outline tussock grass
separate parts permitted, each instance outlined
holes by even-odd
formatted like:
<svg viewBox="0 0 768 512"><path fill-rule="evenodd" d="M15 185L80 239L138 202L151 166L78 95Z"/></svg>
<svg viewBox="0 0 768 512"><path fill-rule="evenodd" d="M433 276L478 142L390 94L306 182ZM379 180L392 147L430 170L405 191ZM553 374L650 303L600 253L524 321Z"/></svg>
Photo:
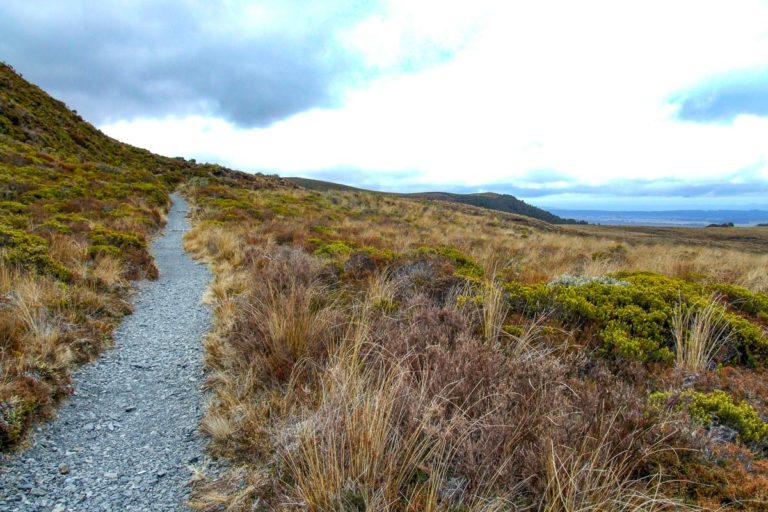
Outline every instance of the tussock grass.
<svg viewBox="0 0 768 512"><path fill-rule="evenodd" d="M687 307L679 306L674 310L672 320L672 334L675 342L676 362L677 366L691 372L696 372L711 368L717 355L728 344L731 337L731 327L725 318L720 301L717 296L713 296L699 307Z"/></svg>
<svg viewBox="0 0 768 512"><path fill-rule="evenodd" d="M546 488L537 510L544 512L601 511L605 510L635 512L697 509L681 501L668 498L659 492L658 482L655 486L652 477L650 482L639 482L633 477L643 462L643 456L638 457L636 453L616 447L610 435L611 424L614 418L603 418L602 430L594 437L587 433L575 446L556 445L552 440L546 445L547 462L545 476Z"/></svg>
<svg viewBox="0 0 768 512"><path fill-rule="evenodd" d="M486 342L494 344L499 342L503 332L504 324L510 309L503 289L496 281L495 276L492 276L483 283L482 292L483 335Z"/></svg>

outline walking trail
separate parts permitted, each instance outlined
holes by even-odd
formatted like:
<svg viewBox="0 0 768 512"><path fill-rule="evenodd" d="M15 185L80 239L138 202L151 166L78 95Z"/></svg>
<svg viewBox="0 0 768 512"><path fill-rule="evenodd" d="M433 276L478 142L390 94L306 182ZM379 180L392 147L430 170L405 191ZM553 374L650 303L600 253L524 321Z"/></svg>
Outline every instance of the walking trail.
<svg viewBox="0 0 768 512"><path fill-rule="evenodd" d="M172 195L173 203L164 235L153 242L152 248L160 273L159 281L139 283L134 303L135 312L126 318L115 333L115 347L103 353L98 361L80 368L74 375L75 393L61 408L55 421L36 429L30 440L31 447L0 464L0 511L169 511L186 510L190 466L207 469L211 463L204 455L205 441L197 432L204 404L200 389L203 379L202 338L210 327L210 310L199 302L211 276L206 266L195 263L182 247L182 235L189 227L186 220L187 204L182 197Z"/></svg>

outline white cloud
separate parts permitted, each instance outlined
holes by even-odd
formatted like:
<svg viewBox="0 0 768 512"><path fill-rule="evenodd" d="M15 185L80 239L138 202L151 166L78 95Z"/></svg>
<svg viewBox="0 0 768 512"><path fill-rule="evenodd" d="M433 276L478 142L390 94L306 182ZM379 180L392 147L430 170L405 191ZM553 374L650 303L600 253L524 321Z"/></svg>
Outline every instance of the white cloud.
<svg viewBox="0 0 768 512"><path fill-rule="evenodd" d="M378 11L339 37L379 72L374 80L351 83L340 108L306 111L263 129L243 130L221 120L197 117L135 120L101 127L112 136L166 154L205 158L239 168L291 175L346 168L376 175L380 182L393 188L411 185L481 187L502 182L521 187L531 186L526 177L538 170L556 171L562 176L548 185L555 190L572 184L603 185L617 179L647 179L714 180L768 160L768 119L743 115L730 124L698 124L677 120L670 96L711 76L736 70L768 68L768 2L660 1L637 2L548 0L537 2L481 1L471 9L466 2L412 2L393 0L387 10Z"/></svg>

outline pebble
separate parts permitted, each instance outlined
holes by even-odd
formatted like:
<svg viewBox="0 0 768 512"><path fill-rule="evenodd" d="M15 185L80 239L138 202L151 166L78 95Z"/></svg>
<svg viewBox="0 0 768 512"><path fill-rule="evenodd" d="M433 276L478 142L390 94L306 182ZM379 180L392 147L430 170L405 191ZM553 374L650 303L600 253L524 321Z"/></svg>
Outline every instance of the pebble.
<svg viewBox="0 0 768 512"><path fill-rule="evenodd" d="M205 455L205 439L197 433L205 398L200 391L204 379L202 338L210 327L211 313L200 301L211 275L206 266L196 263L182 248L182 235L188 228L185 200L175 195L165 233L151 244L160 273L159 280L139 282L133 299L134 313L124 319L115 332L114 348L104 352L97 362L82 367L74 372L75 389L66 406L59 409L58 418L34 431L30 438L30 448L19 454L0 461L0 511L36 512L123 511L187 511L190 473L186 466L191 462L207 473L217 473L221 469Z"/></svg>

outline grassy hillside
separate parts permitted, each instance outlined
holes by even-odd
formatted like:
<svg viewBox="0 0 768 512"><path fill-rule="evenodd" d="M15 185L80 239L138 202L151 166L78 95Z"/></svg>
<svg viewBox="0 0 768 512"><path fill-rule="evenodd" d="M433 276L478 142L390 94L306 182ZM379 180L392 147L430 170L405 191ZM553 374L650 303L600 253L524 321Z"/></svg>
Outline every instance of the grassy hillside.
<svg viewBox="0 0 768 512"><path fill-rule="evenodd" d="M508 194L487 193L467 194L454 194L442 192L428 192L424 193L412 194L412 197L461 203L489 209L529 216L547 222L554 224L587 224L573 219L567 219L563 218L541 209L528 204Z"/></svg>
<svg viewBox="0 0 768 512"><path fill-rule="evenodd" d="M264 177L252 177L214 166L199 166L180 160L160 157L107 137L36 86L27 83L8 66L0 64L0 376L0 449L17 444L32 421L50 414L57 399L69 392L69 372L72 367L95 356L110 340L111 333L120 318L131 311L126 299L132 280L156 277L157 272L147 248L149 238L163 226L169 191L184 179L211 179L243 187L265 186L277 180Z"/></svg>
<svg viewBox="0 0 768 512"><path fill-rule="evenodd" d="M563 218L541 209L528 204L508 194L485 193L469 194L457 194L442 192L424 192L409 194L392 194L416 199L442 201L464 204L499 211L521 215L529 217L553 224L586 224L586 222ZM289 182L306 189L318 191L348 191L371 192L366 190L335 183L304 178L285 178Z"/></svg>

